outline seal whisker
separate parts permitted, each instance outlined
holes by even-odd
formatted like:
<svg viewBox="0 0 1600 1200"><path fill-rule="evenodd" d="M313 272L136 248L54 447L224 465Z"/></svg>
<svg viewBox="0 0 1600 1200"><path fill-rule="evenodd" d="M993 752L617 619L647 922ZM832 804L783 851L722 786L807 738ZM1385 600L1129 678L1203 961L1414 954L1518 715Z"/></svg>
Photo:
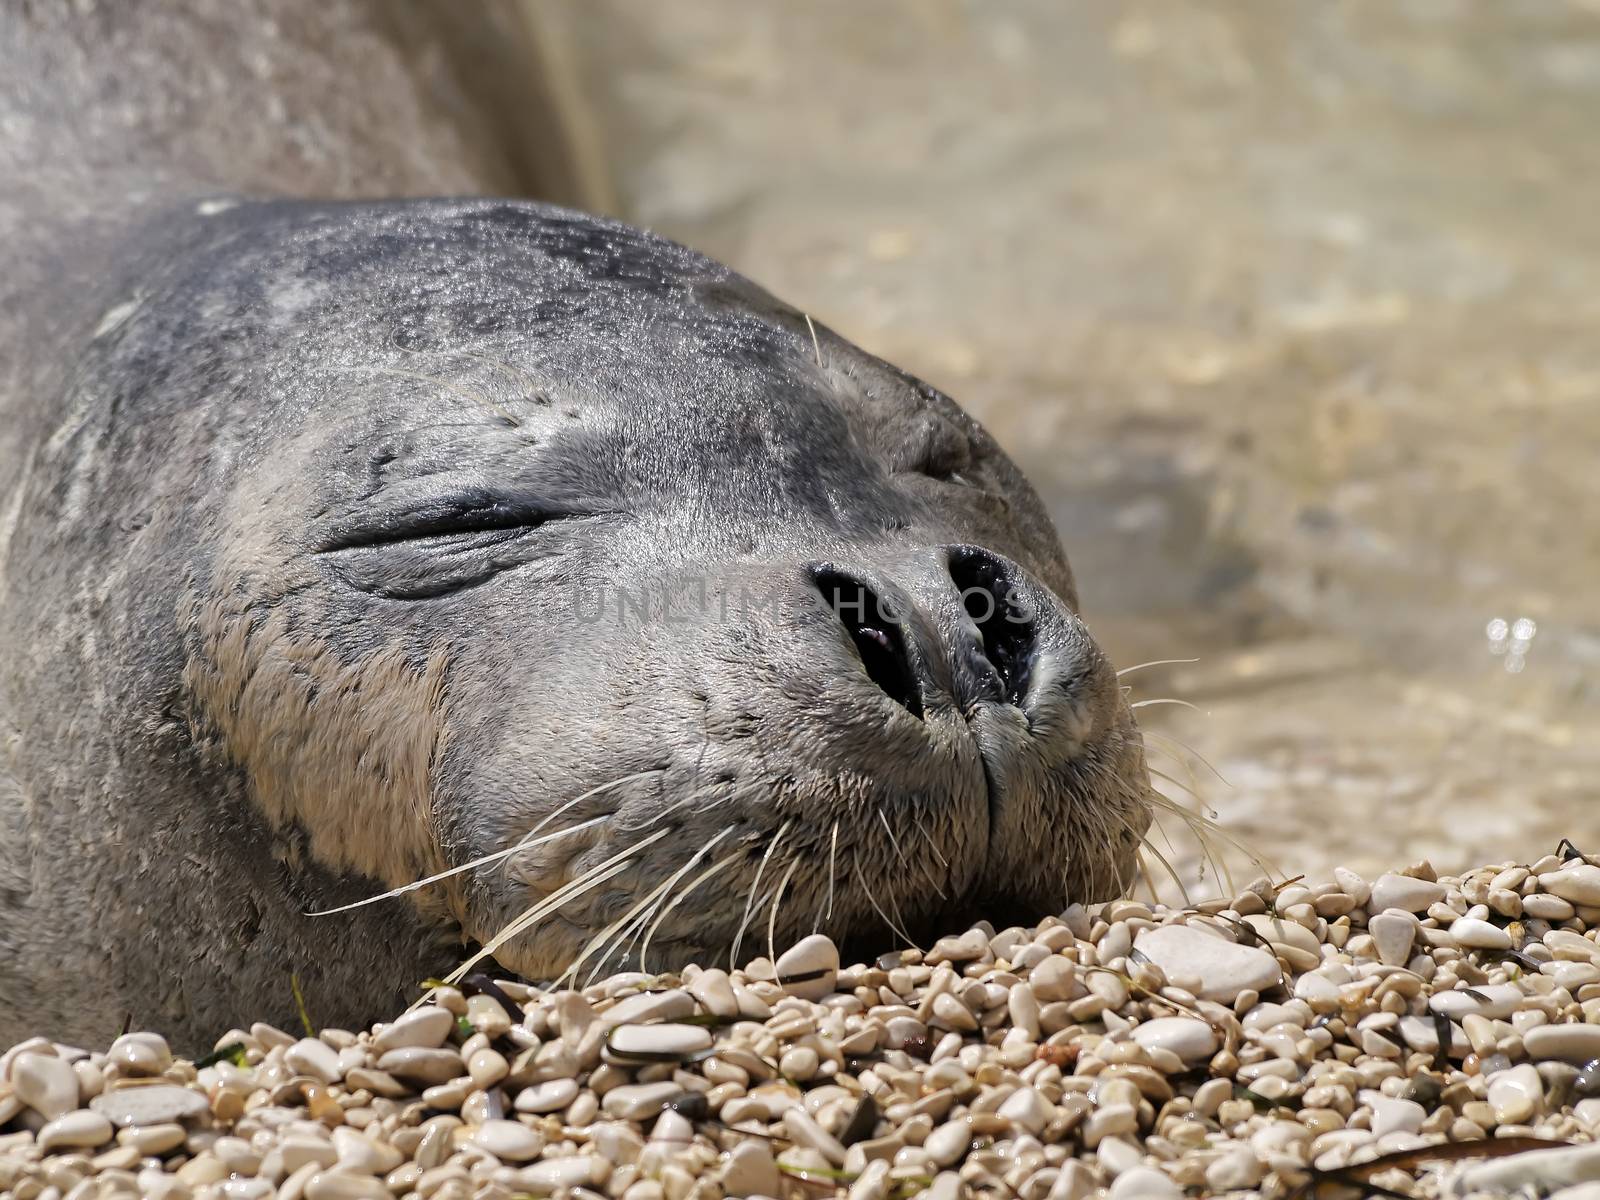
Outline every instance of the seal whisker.
<svg viewBox="0 0 1600 1200"><path fill-rule="evenodd" d="M1204 710L1188 701L1174 698L1151 698L1130 704L1130 709L1138 709L1151 706L1162 705L1176 705L1189 708L1204 715Z"/></svg>
<svg viewBox="0 0 1600 1200"><path fill-rule="evenodd" d="M922 947L902 928L898 922L890 918L880 905L872 893L870 888L863 886L862 891L877 914L893 932L907 944L920 951Z"/></svg>
<svg viewBox="0 0 1600 1200"><path fill-rule="evenodd" d="M454 982L465 975L476 964L491 955L509 940L572 899L583 894L628 866L634 855L666 836L671 830L658 831L612 856L542 900L531 906L499 932L462 966L446 978L446 982Z"/></svg>
<svg viewBox="0 0 1600 1200"><path fill-rule="evenodd" d="M881 805L876 812L901 863L906 866L910 865L889 823ZM928 880L941 899L948 899L947 894L937 878L927 869L926 864L919 860L918 868Z"/></svg>
<svg viewBox="0 0 1600 1200"><path fill-rule="evenodd" d="M686 885L672 901L655 918L641 948L640 955L640 971L647 970L645 963L651 940L669 915L692 893L711 876L735 862L742 852L736 851L715 861Z"/></svg>
<svg viewBox="0 0 1600 1200"><path fill-rule="evenodd" d="M1182 740L1160 731L1142 728L1141 733L1146 739L1153 738L1165 745L1160 748L1173 757L1187 764L1184 754L1197 760L1202 764L1225 786L1230 788L1234 786L1210 761Z"/></svg>
<svg viewBox="0 0 1600 1200"><path fill-rule="evenodd" d="M825 899L826 912L823 911L823 905L819 905L817 916L813 924L812 933L817 932L823 920L831 920L833 910L839 827L839 821L837 817L833 823L830 844L828 884Z"/></svg>
<svg viewBox="0 0 1600 1200"><path fill-rule="evenodd" d="M778 957L775 950L775 931L779 912L785 891L795 871L801 863L798 854L793 860L780 882L771 906L768 924L768 944L769 958L775 966Z"/></svg>
<svg viewBox="0 0 1600 1200"><path fill-rule="evenodd" d="M1123 668L1114 672L1118 678L1134 672L1148 668L1164 665L1193 664L1202 661L1198 658L1176 658L1172 659L1154 660Z"/></svg>
<svg viewBox="0 0 1600 1200"><path fill-rule="evenodd" d="M655 915L660 899L700 861L724 839L734 832L735 827L729 826L712 838L665 880L659 888L652 890L651 895L655 900L637 921L638 928L634 934L635 942ZM614 950L622 950L621 939L629 931L625 930L618 937ZM603 966L609 954L597 963L596 970ZM648 948L649 936L645 934L644 949ZM642 952L640 970L644 970Z"/></svg>
<svg viewBox="0 0 1600 1200"><path fill-rule="evenodd" d="M568 828L556 831L536 840L531 840L541 829L579 803L618 786L664 772L659 769L652 769L614 780L585 792L561 805L536 824L516 844L414 882L352 903L329 909L304 912L307 917L328 916L348 911L411 892L448 878L509 857L521 851L588 827L607 819L611 814L604 814Z"/></svg>
<svg viewBox="0 0 1600 1200"><path fill-rule="evenodd" d="M730 951L730 967L736 967L744 933L752 915L756 892L764 872L775 851L792 824L792 818L782 824L764 854L752 883L743 916L734 937Z"/></svg>

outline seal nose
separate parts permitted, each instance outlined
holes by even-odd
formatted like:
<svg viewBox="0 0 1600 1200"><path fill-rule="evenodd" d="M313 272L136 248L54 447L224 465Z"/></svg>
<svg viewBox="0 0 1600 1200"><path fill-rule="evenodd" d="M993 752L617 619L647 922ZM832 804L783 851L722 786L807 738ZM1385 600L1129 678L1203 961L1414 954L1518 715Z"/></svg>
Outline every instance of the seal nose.
<svg viewBox="0 0 1600 1200"><path fill-rule="evenodd" d="M1036 656L1036 633L1038 614L1035 603L1023 585L1020 568L1009 560L977 546L959 545L946 548L946 560L950 577L971 625L957 631L952 651L955 692L958 702L968 706L981 700L1003 701L1020 707L1026 695Z"/></svg>
<svg viewBox="0 0 1600 1200"><path fill-rule="evenodd" d="M887 581L874 584L860 574L829 564L812 567L812 578L822 598L847 631L870 680L914 716L923 717L925 700L943 690L963 709L983 701L1021 705L1027 693L1036 657L1037 609L1019 567L999 555L974 545L939 547L934 560L916 572L918 588L939 615L931 619L917 615L904 589Z"/></svg>
<svg viewBox="0 0 1600 1200"><path fill-rule="evenodd" d="M908 653L903 612L863 580L841 569L824 566L813 569L813 580L824 601L844 625L870 678L891 698L916 717L923 717L921 691Z"/></svg>

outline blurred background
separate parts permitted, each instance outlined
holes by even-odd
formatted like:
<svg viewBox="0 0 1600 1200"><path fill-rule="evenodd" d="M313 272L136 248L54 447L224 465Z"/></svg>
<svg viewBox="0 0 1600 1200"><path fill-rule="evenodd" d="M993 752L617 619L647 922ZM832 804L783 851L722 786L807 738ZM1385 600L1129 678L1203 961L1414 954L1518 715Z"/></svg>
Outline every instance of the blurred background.
<svg viewBox="0 0 1600 1200"><path fill-rule="evenodd" d="M1197 787L1223 826L1289 874L1394 867L1428 856L1441 870L1544 853L1562 836L1600 850L1600 532L1600 297L1600 4L1544 0L1074 0L685 3L529 0L522 7L566 148L557 197L649 226L724 260L848 337L939 385L981 418L1028 472L1053 512L1080 581L1086 616L1119 665L1193 658L1128 674L1139 700L1181 700L1140 710L1169 795ZM1201 858L1170 817L1179 869L1193 880ZM1225 784L1169 737L1208 759Z"/></svg>

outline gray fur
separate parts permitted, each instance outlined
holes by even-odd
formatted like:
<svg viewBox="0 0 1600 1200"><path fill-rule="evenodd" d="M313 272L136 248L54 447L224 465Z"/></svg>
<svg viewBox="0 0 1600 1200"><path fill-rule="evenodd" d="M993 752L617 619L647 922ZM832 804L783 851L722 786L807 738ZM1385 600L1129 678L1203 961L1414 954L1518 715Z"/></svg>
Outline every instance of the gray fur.
<svg viewBox="0 0 1600 1200"><path fill-rule="evenodd" d="M837 338L720 265L656 236L562 209L512 200L300 201L272 193L332 196L509 187L471 121L444 128L388 94L424 86L402 56L367 55L365 81L307 70L301 90L227 59L247 43L290 63L345 61L317 22L377 23L379 6L273 4L274 40L247 28L266 18L192 0L142 24L120 7L88 16L14 8L25 58L78 63L57 76L89 97L71 114L13 82L0 116L35 126L0 172L0 225L14 290L4 308L0 468L0 1036L107 1037L124 1015L199 1043L248 1018L289 1020L293 973L319 1023L364 1024L561 884L665 828L638 860L498 957L534 978L556 973L599 931L714 841L695 872L723 863L652 935L649 968L725 956L749 899L787 876L777 934L889 940L889 921L921 937L977 916L1031 917L1125 882L1148 818L1140 737L1109 667L1080 620L1067 559L1034 493L985 432L945 396ZM842 621L817 600L819 566L859 579L897 607L918 716L871 681ZM998 577L1033 616L1026 694L1005 704L950 564ZM167 102L144 73L123 77L143 138L112 162L107 98L88 83L111 45L178 46ZM586 829L416 895L332 918L304 915L516 843L565 801L626 776L550 825ZM271 101L334 113L365 82L370 107L285 175L260 168L294 149ZM234 84L220 121L169 101L216 71ZM416 170L367 154L400 137ZM207 21L248 27L233 38L197 36ZM765 952L765 909L744 949ZM617 598L654 598L644 617ZM785 825L759 890L754 876ZM638 943L605 965L637 962Z"/></svg>

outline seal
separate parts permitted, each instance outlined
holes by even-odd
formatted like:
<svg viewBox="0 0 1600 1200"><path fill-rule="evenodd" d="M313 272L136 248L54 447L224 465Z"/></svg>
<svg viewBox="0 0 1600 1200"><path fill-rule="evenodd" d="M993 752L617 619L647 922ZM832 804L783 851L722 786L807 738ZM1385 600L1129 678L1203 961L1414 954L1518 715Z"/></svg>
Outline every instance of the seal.
<svg viewBox="0 0 1600 1200"><path fill-rule="evenodd" d="M152 181L135 204L94 207L99 168L18 251L25 278L0 412L8 423L0 536L0 1036L106 1037L108 1011L201 1042L250 1017L292 1023L297 990L319 1024L365 1024L480 945L530 980L629 968L657 971L782 948L814 930L861 949L1026 918L1109 895L1128 882L1150 812L1141 737L1113 670L1085 627L1061 541L1024 477L982 428L941 392L862 351L725 267L656 235L565 209L512 199L318 200L267 196L220 138L198 182L169 161L131 166ZM30 37L97 53L140 29L115 13L110 32L55 15L28 17ZM300 43L281 11L274 54L320 54L313 17ZM24 186L10 194L13 233L37 199ZM398 899L346 908L383 890L408 888Z"/></svg>

